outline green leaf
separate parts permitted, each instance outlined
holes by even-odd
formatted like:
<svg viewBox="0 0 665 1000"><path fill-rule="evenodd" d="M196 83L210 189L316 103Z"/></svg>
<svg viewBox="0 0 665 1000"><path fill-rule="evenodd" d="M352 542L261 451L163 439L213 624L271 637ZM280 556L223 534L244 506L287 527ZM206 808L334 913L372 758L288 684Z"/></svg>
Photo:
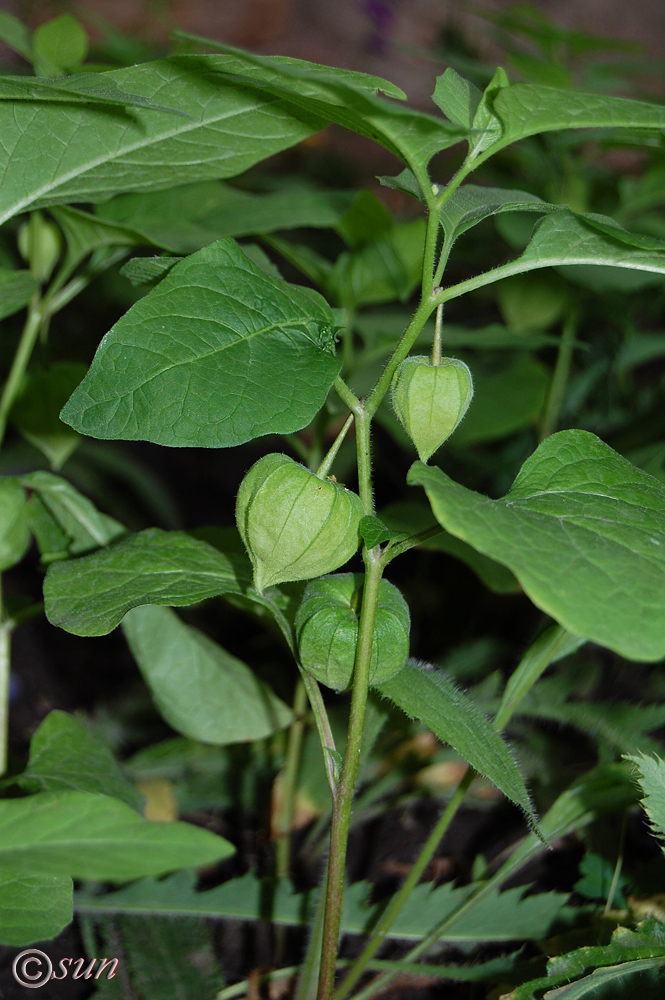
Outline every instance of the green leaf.
<svg viewBox="0 0 665 1000"><path fill-rule="evenodd" d="M548 203L530 193L518 190L485 187L467 184L458 188L440 210L440 219L448 240L452 241L472 227L489 217L507 212L534 212L545 214L559 207Z"/></svg>
<svg viewBox="0 0 665 1000"><path fill-rule="evenodd" d="M128 279L133 286L138 286L160 280L170 271L173 266L181 261L183 257L165 256L163 257L136 257L131 259L124 264L119 273Z"/></svg>
<svg viewBox="0 0 665 1000"><path fill-rule="evenodd" d="M632 246L621 240L602 233L582 216L578 216L566 208L560 208L550 214L537 224L530 242L521 256L509 263L446 289L439 295L442 302L509 276L545 267L567 265L597 265L665 274L665 251L642 250Z"/></svg>
<svg viewBox="0 0 665 1000"><path fill-rule="evenodd" d="M34 33L32 42L33 58L38 72L44 77L58 77L77 67L85 60L88 50L88 37L85 30L77 19L69 14L63 14L38 26Z"/></svg>
<svg viewBox="0 0 665 1000"><path fill-rule="evenodd" d="M49 567L44 585L45 612L51 623L79 635L104 635L117 626L128 611L140 605L188 606L221 594L236 594L261 602L253 590L251 565L244 552L223 553L183 532L166 532L159 529L147 529L123 541L77 560L55 563Z"/></svg>
<svg viewBox="0 0 665 1000"><path fill-rule="evenodd" d="M607 902L611 891L615 909L627 908L627 903L623 890L630 885L630 879L622 874L617 880L615 889L611 890L616 867L614 863L595 853L589 852L584 855L579 865L580 877L574 886L574 891L588 899Z"/></svg>
<svg viewBox="0 0 665 1000"><path fill-rule="evenodd" d="M9 569L22 560L28 549L31 542L27 501L25 491L14 478L2 477L0 481L0 570Z"/></svg>
<svg viewBox="0 0 665 1000"><path fill-rule="evenodd" d="M393 177L387 176L378 176L377 179L381 185L410 195L418 200L422 203L424 198L419 182L411 170L406 168L397 175Z"/></svg>
<svg viewBox="0 0 665 1000"><path fill-rule="evenodd" d="M464 419L451 439L451 445L464 446L470 443L494 440L507 436L533 423L542 411L549 382L548 372L540 362L526 354L519 354L511 357L494 371L472 366L474 386L474 398Z"/></svg>
<svg viewBox="0 0 665 1000"><path fill-rule="evenodd" d="M11 421L25 438L44 454L55 469L59 469L76 449L80 440L79 435L60 421L59 414L62 407L75 388L82 380L86 372L85 366L75 363L62 362L47 369L32 369L27 373L10 414Z"/></svg>
<svg viewBox="0 0 665 1000"><path fill-rule="evenodd" d="M122 628L131 650L151 691L158 709L169 724L180 733L193 739L220 745L262 739L289 724L292 718L290 709L242 663L199 631L184 624L170 608L149 606L134 609L125 616Z"/></svg>
<svg viewBox="0 0 665 1000"><path fill-rule="evenodd" d="M471 129L479 105L483 96L482 92L473 84L458 74L452 67L448 67L443 74L436 79L435 89L432 99L448 119L455 124L465 129Z"/></svg>
<svg viewBox="0 0 665 1000"><path fill-rule="evenodd" d="M270 277L249 260L232 239L221 240L178 263L157 287L132 307L104 338L88 374L62 411L62 419L82 433L104 439L145 440L169 446L230 447L269 433L291 433L307 425L321 408L342 364L334 355L334 317L326 301L315 292Z"/></svg>
<svg viewBox="0 0 665 1000"><path fill-rule="evenodd" d="M411 718L418 718L443 742L449 744L480 773L487 777L512 801L518 804L536 827L536 820L528 793L518 766L505 742L474 703L438 669L420 667L411 662L394 678L377 686L379 693L387 697Z"/></svg>
<svg viewBox="0 0 665 1000"><path fill-rule="evenodd" d="M85 914L137 913L159 915L192 915L250 920L263 919L277 925L309 926L313 917L316 893L296 895L287 881L259 880L251 873L204 892L195 892L195 880L190 872L182 872L161 881L149 879L101 896L88 891L76 894L76 911ZM457 941L533 939L544 937L568 897L564 894L550 893L522 898L525 888L521 886L502 893L493 893L478 903L470 913L457 923L446 941ZM453 889L452 882L433 889L431 884L424 883L416 887L403 911L386 933L387 937L419 941L439 919L460 906L474 889L471 885ZM369 904L372 886L364 881L347 887L342 918L342 933L366 934L376 923L386 904Z"/></svg>
<svg viewBox="0 0 665 1000"><path fill-rule="evenodd" d="M65 235L67 250L62 266L65 275L70 275L82 261L94 251L103 247L138 246L148 241L133 228L114 224L98 218L84 211L67 207L52 207L50 211ZM58 276L62 284L62 275Z"/></svg>
<svg viewBox="0 0 665 1000"><path fill-rule="evenodd" d="M124 776L110 749L98 739L75 717L59 710L50 712L32 736L28 763L24 772L17 776L16 782L28 792L83 791L105 794L117 798L141 813L143 806L143 798Z"/></svg>
<svg viewBox="0 0 665 1000"><path fill-rule="evenodd" d="M488 148L493 147L499 142L504 132L504 125L494 109L494 104L496 97L503 89L510 89L510 82L504 70L498 67L482 95L473 119L471 132L469 136L469 152L468 159L473 160Z"/></svg>
<svg viewBox="0 0 665 1000"><path fill-rule="evenodd" d="M22 56L28 61L32 61L32 46L29 32L26 26L16 17L6 12L0 12L0 40Z"/></svg>
<svg viewBox="0 0 665 1000"><path fill-rule="evenodd" d="M139 231L148 243L154 244L174 253L189 254L223 237L242 237L254 234L308 227L325 228L339 224L353 199L353 192L290 189L264 194L248 192L221 182L208 181L173 188L167 191L122 195L98 207L96 215L110 223Z"/></svg>
<svg viewBox="0 0 665 1000"><path fill-rule="evenodd" d="M634 756L630 756L626 758L634 763L639 771L639 783L645 794L642 804L653 826L654 834L661 839L665 839L665 762L658 758L641 754ZM665 853L665 848L661 843L661 848Z"/></svg>
<svg viewBox="0 0 665 1000"><path fill-rule="evenodd" d="M72 893L72 879L63 875L38 874L12 866L0 865L0 943L9 946L21 946L55 937L73 920Z"/></svg>
<svg viewBox="0 0 665 1000"><path fill-rule="evenodd" d="M555 272L539 272L535 274L515 275L498 283L496 290L499 306L505 323L519 335L535 330L542 331L548 329L563 317L570 299L569 287Z"/></svg>
<svg viewBox="0 0 665 1000"><path fill-rule="evenodd" d="M164 873L177 868L210 864L232 854L234 849L226 840L198 827L183 822L159 823L145 820L126 804L108 796L76 791L42 793L21 799L0 800L0 866L9 865L24 866L36 874L69 875L75 878L120 881Z"/></svg>
<svg viewBox="0 0 665 1000"><path fill-rule="evenodd" d="M355 308L359 306L393 301L397 299L404 302L409 298L421 280L425 230L425 220L417 219L393 227L389 233L363 245L357 252L340 254L327 285L331 295L346 308Z"/></svg>
<svg viewBox="0 0 665 1000"><path fill-rule="evenodd" d="M21 484L30 490L34 491L55 524L67 537L67 554L74 556L83 554L106 545L122 536L126 531L123 525L99 511L89 499L81 494L66 480L49 472L37 471L20 477Z"/></svg>
<svg viewBox="0 0 665 1000"><path fill-rule="evenodd" d="M665 106L598 94L591 94L531 84L514 84L500 90L494 99L493 108L502 121L504 129L499 148L527 136L547 131L574 128L596 128L600 127L661 130L665 127Z"/></svg>
<svg viewBox="0 0 665 1000"><path fill-rule="evenodd" d="M0 79L0 130L3 136L0 167L7 180L0 194L0 223L27 209L60 203L99 201L124 191L152 191L200 180L234 176L267 157L300 141L326 125L326 120L300 110L294 114L268 94L224 82L221 74L225 56L181 56L107 72L78 75L57 83L13 77ZM131 110L93 105L93 100L133 106ZM45 157L44 149L60 151Z"/></svg>
<svg viewBox="0 0 665 1000"><path fill-rule="evenodd" d="M0 268L0 320L12 315L27 306L32 296L39 289L39 284L28 270L20 270L16 271Z"/></svg>
<svg viewBox="0 0 665 1000"><path fill-rule="evenodd" d="M520 591L520 586L512 573L500 563L489 558L466 543L442 529L438 534L421 543L420 547L450 555L466 563L469 567L488 588L497 593L515 593ZM381 511L381 517L392 529L411 535L427 530L437 523L429 508L423 504L403 502L390 505Z"/></svg>
<svg viewBox="0 0 665 1000"><path fill-rule="evenodd" d="M631 659L656 660L665 656L665 490L661 483L629 463L591 433L579 430L556 433L543 442L523 466L506 498L492 501L453 482L442 472L415 462L407 481L425 487L436 518L448 531L512 569L530 599L571 632L600 643Z"/></svg>
<svg viewBox="0 0 665 1000"><path fill-rule="evenodd" d="M158 921L138 916L124 918L120 925L123 937L123 953L131 970L131 986L140 996L155 1000L183 1000L194 997L198 1000L215 1000L223 983L212 951L211 930L204 922L193 919L165 920Z"/></svg>
<svg viewBox="0 0 665 1000"><path fill-rule="evenodd" d="M355 249L389 232L393 225L393 220L391 214L381 201L369 190L361 190L356 195L344 214L335 224L335 229L350 248Z"/></svg>
<svg viewBox="0 0 665 1000"><path fill-rule="evenodd" d="M375 516L365 516L360 519L359 531L362 538L368 548L372 548L385 542L398 537L406 537L404 532L392 530L379 518Z"/></svg>
<svg viewBox="0 0 665 1000"><path fill-rule="evenodd" d="M401 101L407 96L396 86L378 77L285 57L251 55L221 43L179 31L174 33L176 37L224 51L228 55L218 58L219 71L246 87L253 87L275 95L288 107L319 116L328 123L336 123L380 143L409 165L424 166L435 153L457 143L463 136L462 131L443 120L385 100L375 95L380 92Z"/></svg>
<svg viewBox="0 0 665 1000"><path fill-rule="evenodd" d="M662 993L662 975L665 964L665 935L662 925L653 920L647 920L637 925L635 930L620 926L614 931L609 944L586 946L557 956L548 960L546 976L521 985L515 992L510 994L510 1000L531 1000L543 998L592 998L596 1000L609 1000L630 995L642 997L646 1000L658 1000ZM584 975L591 970L591 975Z"/></svg>

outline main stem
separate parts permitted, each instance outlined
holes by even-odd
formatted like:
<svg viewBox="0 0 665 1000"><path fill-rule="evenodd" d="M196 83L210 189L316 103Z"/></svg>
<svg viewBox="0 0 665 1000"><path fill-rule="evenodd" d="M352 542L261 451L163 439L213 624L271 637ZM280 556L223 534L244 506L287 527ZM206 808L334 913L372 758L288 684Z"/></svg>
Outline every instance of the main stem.
<svg viewBox="0 0 665 1000"><path fill-rule="evenodd" d="M369 682L369 673L381 574L381 568L373 551L365 553L366 569L355 661L353 687L347 743L342 772L333 806L326 901L318 998L322 1000L330 1000L333 993L342 908L348 836L360 756Z"/></svg>

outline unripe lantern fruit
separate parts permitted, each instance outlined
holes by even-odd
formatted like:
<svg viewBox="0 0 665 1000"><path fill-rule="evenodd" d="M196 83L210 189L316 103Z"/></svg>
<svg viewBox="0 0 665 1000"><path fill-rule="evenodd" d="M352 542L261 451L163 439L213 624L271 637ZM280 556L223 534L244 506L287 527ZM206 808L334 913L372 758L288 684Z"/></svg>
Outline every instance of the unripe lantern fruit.
<svg viewBox="0 0 665 1000"><path fill-rule="evenodd" d="M359 522L365 512L359 497L332 480L320 478L295 461L282 454L270 454L259 460L248 472L241 483L236 502L236 517L237 525L253 565L255 587L260 592L269 586L284 582L310 579L333 571L348 561L359 547Z"/></svg>
<svg viewBox="0 0 665 1000"><path fill-rule="evenodd" d="M421 461L426 462L454 431L464 416L473 396L473 386L471 372L464 362L451 358L442 358L440 365L432 365L427 357L407 357L398 368L391 385L392 402L397 416L416 448Z"/></svg>
<svg viewBox="0 0 665 1000"><path fill-rule="evenodd" d="M295 629L301 666L324 685L340 691L348 687L352 680L359 626L358 614L363 578L360 574L345 573L323 577L308 584L295 618ZM370 684L379 684L395 676L405 665L409 651L410 616L408 606L398 589L383 579L380 584L375 629L373 638L369 678Z"/></svg>

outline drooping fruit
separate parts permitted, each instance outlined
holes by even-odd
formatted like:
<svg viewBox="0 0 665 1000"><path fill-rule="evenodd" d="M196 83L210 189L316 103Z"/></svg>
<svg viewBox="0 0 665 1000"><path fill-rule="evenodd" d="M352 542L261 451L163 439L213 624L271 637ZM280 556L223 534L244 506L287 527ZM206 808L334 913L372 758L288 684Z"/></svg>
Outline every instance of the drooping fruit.
<svg viewBox="0 0 665 1000"><path fill-rule="evenodd" d="M339 692L349 686L353 673L359 625L358 611L360 605L363 577L359 574L345 573L327 576L309 583L306 588L295 618L295 627L300 661L303 668L320 682ZM409 651L410 616L408 606L398 589L387 581L381 580L370 664L370 684L379 684L395 676L405 665Z"/></svg>
<svg viewBox="0 0 665 1000"><path fill-rule="evenodd" d="M322 479L284 454L270 454L259 460L248 472L241 483L236 502L236 522L254 568L254 583L259 592L270 586L283 582L310 579L333 571L348 561L359 547L359 522L365 511L359 497L331 479Z"/></svg>
<svg viewBox="0 0 665 1000"><path fill-rule="evenodd" d="M392 403L398 418L417 449L421 461L426 462L454 431L464 416L473 396L473 386L471 373L465 362L452 358L442 358L440 365L433 366L427 357L416 356L406 358L399 367L393 378L391 388Z"/></svg>

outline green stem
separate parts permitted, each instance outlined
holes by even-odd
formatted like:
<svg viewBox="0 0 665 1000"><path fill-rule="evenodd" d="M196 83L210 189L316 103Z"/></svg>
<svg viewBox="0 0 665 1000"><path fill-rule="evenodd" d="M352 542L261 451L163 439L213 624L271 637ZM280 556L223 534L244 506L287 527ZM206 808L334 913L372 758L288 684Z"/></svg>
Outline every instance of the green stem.
<svg viewBox="0 0 665 1000"><path fill-rule="evenodd" d="M337 783L335 775L335 768L333 758L329 751L336 751L334 738L320 688L316 680L300 668L303 681L314 717L324 759L324 766L331 793L334 801L337 793Z"/></svg>
<svg viewBox="0 0 665 1000"><path fill-rule="evenodd" d="M622 868L623 862L625 840L628 816L628 810L624 812L620 834L617 858L609 891L605 907L603 912L606 917L609 914L615 897Z"/></svg>
<svg viewBox="0 0 665 1000"><path fill-rule="evenodd" d="M294 1000L316 1000L320 970L321 957L328 875L328 864L326 864L324 876L316 904L304 961L299 970Z"/></svg>
<svg viewBox="0 0 665 1000"><path fill-rule="evenodd" d="M365 404L365 408L369 416L373 417L390 386L394 374L398 366L406 357L413 346L420 332L437 304L434 293L430 292L427 297L422 299L407 328Z"/></svg>
<svg viewBox="0 0 665 1000"><path fill-rule="evenodd" d="M342 378L338 376L334 383L334 387L341 400L345 403L352 412L357 416L362 412L362 404L352 391L346 384Z"/></svg>
<svg viewBox="0 0 665 1000"><path fill-rule="evenodd" d="M352 412L348 417L316 472L316 475L324 479L328 474L350 427L354 419L354 415Z"/></svg>
<svg viewBox="0 0 665 1000"><path fill-rule="evenodd" d="M289 874L290 854L290 835L293 823L297 782L305 724L305 715L308 699L304 683L300 678L296 685L293 704L293 719L289 731L285 764L282 774L281 803L275 831L276 839L276 874L278 878L287 878Z"/></svg>
<svg viewBox="0 0 665 1000"><path fill-rule="evenodd" d="M448 829L475 776L475 772L469 767L422 849L418 858L397 894L392 898L391 902L373 931L367 944L334 994L334 1000L343 1000L361 977L377 951L385 940L387 932L394 923L432 858L442 838Z"/></svg>
<svg viewBox="0 0 665 1000"><path fill-rule="evenodd" d="M43 318L41 298L39 293L35 293L30 302L25 323L9 374L0 399L0 446L4 438L8 417L17 396L30 359L38 337Z"/></svg>
<svg viewBox="0 0 665 1000"><path fill-rule="evenodd" d="M435 330L432 347L431 360L432 366L437 367L441 365L442 355L442 330L443 304L439 304L436 309Z"/></svg>
<svg viewBox="0 0 665 1000"><path fill-rule="evenodd" d="M565 320L558 350L557 359L551 382L545 411L540 429L539 441L541 442L556 430L563 404L570 372L577 325L577 317L572 312Z"/></svg>
<svg viewBox="0 0 665 1000"><path fill-rule="evenodd" d="M6 772L7 764L8 722L9 698L11 623L5 619L1 589L0 592L0 776Z"/></svg>
<svg viewBox="0 0 665 1000"><path fill-rule="evenodd" d="M359 493L366 515L372 516L374 512L371 467L371 418L363 408L356 421L356 441L358 472Z"/></svg>
<svg viewBox="0 0 665 1000"><path fill-rule="evenodd" d="M352 698L346 750L342 772L333 806L326 902L319 982L319 1000L328 1000L333 994L338 942L340 930L348 834L360 756L369 682L369 674L381 575L381 568L372 552L365 552L366 569L355 661Z"/></svg>

